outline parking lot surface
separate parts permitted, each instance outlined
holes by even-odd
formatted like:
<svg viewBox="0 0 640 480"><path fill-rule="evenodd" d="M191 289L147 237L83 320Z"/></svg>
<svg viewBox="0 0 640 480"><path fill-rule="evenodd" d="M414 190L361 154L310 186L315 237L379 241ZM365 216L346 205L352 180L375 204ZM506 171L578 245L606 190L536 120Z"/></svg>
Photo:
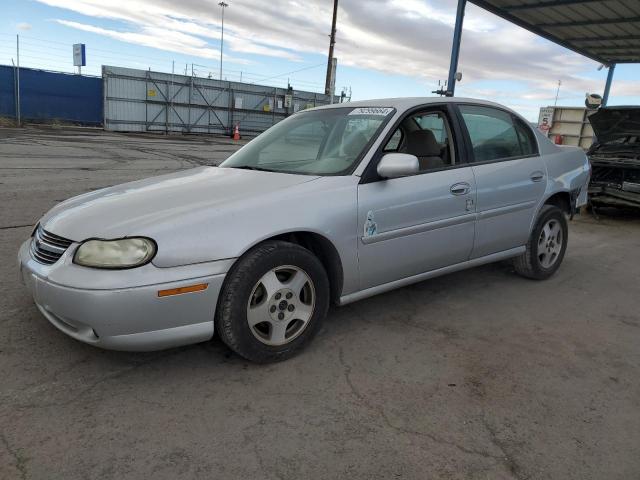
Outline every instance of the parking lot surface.
<svg viewBox="0 0 640 480"><path fill-rule="evenodd" d="M238 147L222 138L130 136L77 129L0 129L0 282L0 479L139 479L143 478L292 479L632 479L640 476L640 216L628 214L583 215L571 221L568 253L557 275L542 283L517 277L508 264L496 264L437 278L344 307L332 309L318 337L302 354L286 362L264 366L253 365L230 353L218 340L189 347L142 354L105 351L79 343L56 330L41 316L17 278L17 249L39 217L60 200L97 188L200 165L218 163Z"/></svg>

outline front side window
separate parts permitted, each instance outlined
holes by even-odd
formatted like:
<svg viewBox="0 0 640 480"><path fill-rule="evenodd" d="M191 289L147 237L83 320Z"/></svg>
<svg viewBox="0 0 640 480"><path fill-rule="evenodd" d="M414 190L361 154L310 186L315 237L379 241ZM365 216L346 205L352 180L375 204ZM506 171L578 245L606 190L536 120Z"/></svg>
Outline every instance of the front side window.
<svg viewBox="0 0 640 480"><path fill-rule="evenodd" d="M521 156L529 155L535 153L535 145L525 141L527 139L524 131L518 132L510 113L490 107L470 105L460 105L459 108L467 128L472 145L475 162L492 161Z"/></svg>
<svg viewBox="0 0 640 480"><path fill-rule="evenodd" d="M439 112L433 112L426 114L418 115L414 117L414 121L418 124L421 130L430 130L434 135L436 139L440 144L444 145L448 140L447 130L445 126L445 120L443 114Z"/></svg>
<svg viewBox="0 0 640 480"><path fill-rule="evenodd" d="M335 175L346 174L353 170L370 141L382 128L391 117L394 109L390 108L363 108L341 107L328 109L301 112L286 119L272 127L245 146L220 165L224 168L243 168L288 173L316 175Z"/></svg>
<svg viewBox="0 0 640 480"><path fill-rule="evenodd" d="M418 158L421 173L422 172L450 167L454 164L454 151L450 136L448 123L445 114L439 111L431 111L410 115L404 119L389 140L383 151L387 152L392 151L414 155Z"/></svg>

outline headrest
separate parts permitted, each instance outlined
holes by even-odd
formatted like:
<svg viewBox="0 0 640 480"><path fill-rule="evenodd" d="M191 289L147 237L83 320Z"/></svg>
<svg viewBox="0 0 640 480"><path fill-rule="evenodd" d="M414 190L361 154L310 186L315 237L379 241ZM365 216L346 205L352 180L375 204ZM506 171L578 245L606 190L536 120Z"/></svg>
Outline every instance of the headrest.
<svg viewBox="0 0 640 480"><path fill-rule="evenodd" d="M409 132L407 139L407 143L406 152L418 157L433 156L441 156L441 147L431 130L426 129L424 130L420 130Z"/></svg>
<svg viewBox="0 0 640 480"><path fill-rule="evenodd" d="M345 140L343 147L345 154L350 157L355 157L359 155L367 143L368 141L366 136L362 132L356 131L349 135Z"/></svg>

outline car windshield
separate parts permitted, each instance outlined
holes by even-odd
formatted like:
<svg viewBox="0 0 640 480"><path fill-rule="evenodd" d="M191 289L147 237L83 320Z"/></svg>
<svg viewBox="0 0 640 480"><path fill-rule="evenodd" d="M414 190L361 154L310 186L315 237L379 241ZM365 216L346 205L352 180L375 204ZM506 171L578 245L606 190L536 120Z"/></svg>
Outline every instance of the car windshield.
<svg viewBox="0 0 640 480"><path fill-rule="evenodd" d="M297 113L272 127L239 150L219 166L225 168L242 168L287 173L315 175L342 175L350 173L356 166L367 145L382 128L394 112L394 108L374 107L359 108L347 107L338 107Z"/></svg>

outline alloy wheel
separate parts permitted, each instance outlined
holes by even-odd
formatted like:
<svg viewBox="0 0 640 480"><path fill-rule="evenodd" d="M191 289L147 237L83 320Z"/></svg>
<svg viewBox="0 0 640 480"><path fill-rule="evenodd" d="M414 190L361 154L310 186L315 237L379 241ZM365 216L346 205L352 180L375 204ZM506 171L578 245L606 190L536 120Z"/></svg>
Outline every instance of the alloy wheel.
<svg viewBox="0 0 640 480"><path fill-rule="evenodd" d="M562 249L563 243L563 233L560 223L555 219L550 219L542 228L538 242L538 250L537 248L538 259L542 267L547 269L552 267L558 259Z"/></svg>
<svg viewBox="0 0 640 480"><path fill-rule="evenodd" d="M315 288L309 275L299 267L287 265L274 268L265 273L254 286L247 305L247 320L250 330L257 339L264 344L272 346L280 346L291 342L304 331L313 315L316 301Z"/></svg>

